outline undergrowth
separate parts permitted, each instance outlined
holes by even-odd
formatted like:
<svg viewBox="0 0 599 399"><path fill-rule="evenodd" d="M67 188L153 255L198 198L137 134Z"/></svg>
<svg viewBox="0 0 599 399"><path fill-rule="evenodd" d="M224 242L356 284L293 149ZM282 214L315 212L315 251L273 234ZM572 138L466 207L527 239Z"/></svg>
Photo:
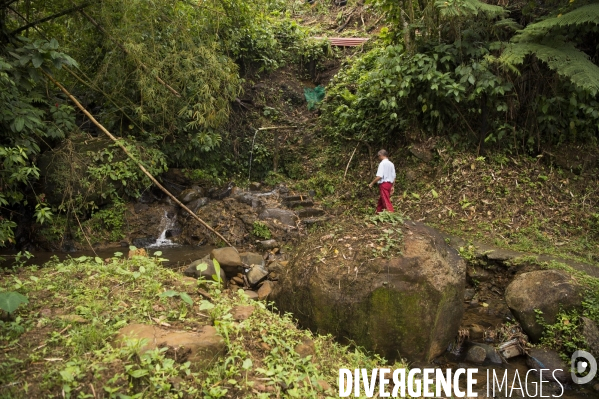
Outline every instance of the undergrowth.
<svg viewBox="0 0 599 399"><path fill-rule="evenodd" d="M16 291L27 296L30 303L19 308L12 317L5 316L0 323L0 398L56 397L75 398L180 398L215 398L224 397L265 398L270 394L279 397L321 398L334 397L338 368L375 368L385 363L383 359L334 343L330 336L314 336L309 332L298 329L289 314L281 316L271 312L264 302L251 302L243 292L220 291L214 286L209 289L214 301L210 304L197 293L197 283L161 266L160 252L152 258L136 256L128 260L118 253L111 259L83 257L61 261L56 259L41 267L33 266L20 269L18 273L5 275L0 284L0 291ZM142 342L131 340L124 345L115 345L114 338L119 329L133 322L160 325L168 329L192 330L207 324L213 324L226 343L226 354L216 359L206 368L197 370L189 362L179 363L172 359L164 348L141 353ZM253 314L246 321L234 322L231 312L234 306L254 304ZM306 340L313 340L315 355L302 358L294 348ZM176 292L181 295L164 295Z"/></svg>

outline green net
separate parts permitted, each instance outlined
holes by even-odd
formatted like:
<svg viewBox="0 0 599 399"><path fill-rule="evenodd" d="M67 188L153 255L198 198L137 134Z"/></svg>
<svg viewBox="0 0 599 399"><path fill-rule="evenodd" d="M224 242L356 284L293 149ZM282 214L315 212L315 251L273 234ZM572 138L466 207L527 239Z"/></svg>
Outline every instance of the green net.
<svg viewBox="0 0 599 399"><path fill-rule="evenodd" d="M318 103L322 101L325 95L325 88L319 85L313 89L309 88L304 88L304 94L308 105L308 109L311 110L315 109Z"/></svg>

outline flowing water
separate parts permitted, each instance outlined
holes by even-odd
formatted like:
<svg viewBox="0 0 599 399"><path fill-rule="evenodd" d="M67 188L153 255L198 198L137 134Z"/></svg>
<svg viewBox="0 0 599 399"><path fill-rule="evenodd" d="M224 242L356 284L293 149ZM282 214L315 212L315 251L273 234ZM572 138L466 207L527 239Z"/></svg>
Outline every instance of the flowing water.
<svg viewBox="0 0 599 399"><path fill-rule="evenodd" d="M170 239L166 238L168 232L172 230L176 225L176 214L174 214L172 218L169 218L167 212L164 210L164 214L161 220L160 229L161 229L161 233L154 244L149 245L148 248L156 248L177 247L181 245L172 242Z"/></svg>

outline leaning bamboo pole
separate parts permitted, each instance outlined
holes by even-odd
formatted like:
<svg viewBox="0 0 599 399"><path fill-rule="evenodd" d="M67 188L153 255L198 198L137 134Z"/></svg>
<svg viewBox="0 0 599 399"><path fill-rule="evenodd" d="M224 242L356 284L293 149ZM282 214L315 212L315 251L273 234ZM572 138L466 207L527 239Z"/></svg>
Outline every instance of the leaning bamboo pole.
<svg viewBox="0 0 599 399"><path fill-rule="evenodd" d="M177 204L205 227L226 243L227 245L232 246L223 236L206 223L180 201L154 178L146 169L141 162L136 159L122 144L118 139L114 136L87 111L71 93L48 73L42 70L42 73L60 89L64 94L68 96L73 103L105 134L120 147L129 158L135 162L140 169L154 184Z"/></svg>

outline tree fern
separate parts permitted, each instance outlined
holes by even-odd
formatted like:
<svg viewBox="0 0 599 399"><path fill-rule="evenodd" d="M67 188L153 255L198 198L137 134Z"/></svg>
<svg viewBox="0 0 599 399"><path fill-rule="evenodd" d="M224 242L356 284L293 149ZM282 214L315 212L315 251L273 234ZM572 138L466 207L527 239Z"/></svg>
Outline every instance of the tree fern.
<svg viewBox="0 0 599 399"><path fill-rule="evenodd" d="M478 0L436 0L435 5L439 10L442 16L447 17L460 17L476 16L480 13L485 14L488 18L504 17L507 11L501 6L491 5Z"/></svg>
<svg viewBox="0 0 599 399"><path fill-rule="evenodd" d="M510 66L523 64L525 57L530 54L536 55L538 59L544 62L559 75L570 79L572 83L594 95L599 92L599 66L593 63L585 53L577 49L573 42L564 42L563 30L568 28L590 26L599 24L599 3L583 6L565 14L549 18L529 25L515 36L497 60L505 65Z"/></svg>
<svg viewBox="0 0 599 399"><path fill-rule="evenodd" d="M560 75L569 79L576 85L588 91L595 96L599 91L599 67L590 61L589 57L584 53L578 50L571 43L565 43L556 47L537 43L523 42L509 44L502 54L500 60L507 64L512 65L522 64L526 56L530 54L535 54L537 58L546 63L549 67Z"/></svg>

